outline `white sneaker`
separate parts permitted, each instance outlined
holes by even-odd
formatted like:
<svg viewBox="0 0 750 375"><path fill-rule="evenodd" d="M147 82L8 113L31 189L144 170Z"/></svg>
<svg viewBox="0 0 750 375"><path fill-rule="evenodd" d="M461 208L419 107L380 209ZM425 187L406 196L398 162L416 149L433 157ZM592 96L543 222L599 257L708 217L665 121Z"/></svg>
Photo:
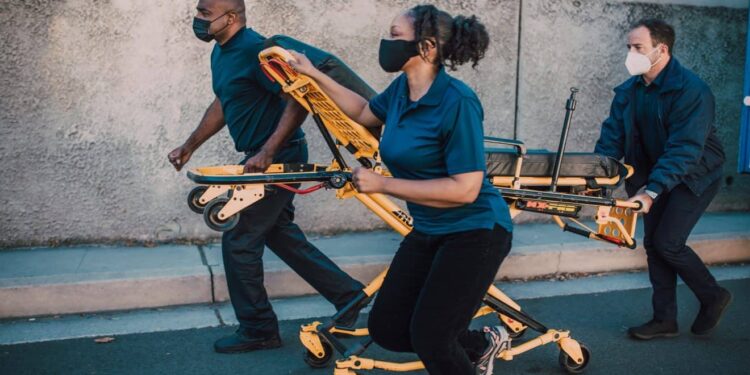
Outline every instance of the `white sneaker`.
<svg viewBox="0 0 750 375"><path fill-rule="evenodd" d="M511 347L511 339L505 328L501 326L496 326L494 327L484 327L483 331L487 340L489 343L487 348L484 353L477 362L476 367L476 375L493 375L493 369L494 361L498 353L504 350L509 350Z"/></svg>

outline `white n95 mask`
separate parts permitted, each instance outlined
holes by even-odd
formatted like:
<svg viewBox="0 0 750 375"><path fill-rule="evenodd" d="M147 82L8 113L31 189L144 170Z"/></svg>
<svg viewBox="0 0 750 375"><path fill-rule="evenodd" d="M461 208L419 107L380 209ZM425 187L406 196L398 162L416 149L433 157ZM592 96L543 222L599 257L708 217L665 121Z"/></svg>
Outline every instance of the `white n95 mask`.
<svg viewBox="0 0 750 375"><path fill-rule="evenodd" d="M625 64L628 71L632 76L645 74L655 65L661 60L661 56L652 64L648 56L657 50L656 48L647 54L642 54L635 52L629 52L626 59Z"/></svg>

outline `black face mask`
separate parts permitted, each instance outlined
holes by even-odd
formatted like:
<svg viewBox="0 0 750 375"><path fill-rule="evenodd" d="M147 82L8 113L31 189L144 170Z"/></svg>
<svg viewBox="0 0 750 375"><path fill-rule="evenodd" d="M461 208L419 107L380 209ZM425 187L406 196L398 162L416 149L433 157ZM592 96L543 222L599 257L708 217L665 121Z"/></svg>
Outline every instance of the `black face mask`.
<svg viewBox="0 0 750 375"><path fill-rule="evenodd" d="M418 45L418 41L391 40L383 39L380 44L379 55L379 62L382 69L387 72L390 73L398 72L410 58L419 55Z"/></svg>
<svg viewBox="0 0 750 375"><path fill-rule="evenodd" d="M211 21L198 18L199 17L194 17L193 24L193 30L197 38L205 42L210 42L215 38L215 34L211 34L209 30L212 23L228 14L230 12L227 12ZM228 23L226 26L217 32L217 33L222 31L230 25Z"/></svg>

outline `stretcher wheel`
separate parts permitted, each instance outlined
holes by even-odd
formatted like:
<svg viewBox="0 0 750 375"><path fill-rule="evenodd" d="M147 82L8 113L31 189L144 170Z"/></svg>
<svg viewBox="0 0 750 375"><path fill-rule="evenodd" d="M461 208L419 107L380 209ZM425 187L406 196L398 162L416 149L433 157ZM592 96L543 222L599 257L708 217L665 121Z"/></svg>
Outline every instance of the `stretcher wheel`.
<svg viewBox="0 0 750 375"><path fill-rule="evenodd" d="M194 212L199 214L203 214L206 205L202 205L199 201L200 197L207 191L207 186L199 186L192 189L189 193L187 198L187 202L190 209Z"/></svg>
<svg viewBox="0 0 750 375"><path fill-rule="evenodd" d="M329 178L329 184L332 188L337 189L343 188L346 185L347 181L346 177L342 174L335 174Z"/></svg>
<svg viewBox="0 0 750 375"><path fill-rule="evenodd" d="M509 327L504 324L502 325L505 326L506 330L507 331L510 338L514 340L521 338L526 333L527 329L525 328L517 332L514 331Z"/></svg>
<svg viewBox="0 0 750 375"><path fill-rule="evenodd" d="M584 344L580 344L583 356L583 362L579 364L574 361L569 355L562 350L560 352L558 359L560 366L567 372L571 374L577 374L582 373L587 366L589 362L590 358L590 351Z"/></svg>
<svg viewBox="0 0 750 375"><path fill-rule="evenodd" d="M323 357L319 358L313 353L306 349L303 354L304 354L304 360L310 367L315 368L323 368L328 367L331 362L333 358L333 349L331 345L327 342L321 342L324 350Z"/></svg>
<svg viewBox="0 0 750 375"><path fill-rule="evenodd" d="M239 214L235 214L228 218L223 220L218 217L219 212L221 211L229 200L228 198L221 197L213 200L207 204L203 213L204 220L208 227L216 231L225 232L235 227L239 220Z"/></svg>

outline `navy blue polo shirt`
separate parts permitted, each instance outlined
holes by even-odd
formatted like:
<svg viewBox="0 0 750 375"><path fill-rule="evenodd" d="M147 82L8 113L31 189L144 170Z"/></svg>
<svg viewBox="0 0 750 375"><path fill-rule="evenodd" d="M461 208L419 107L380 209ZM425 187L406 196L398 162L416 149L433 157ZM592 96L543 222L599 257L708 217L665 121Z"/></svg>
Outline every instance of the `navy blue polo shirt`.
<svg viewBox="0 0 750 375"><path fill-rule="evenodd" d="M237 152L254 152L261 148L275 130L286 105L286 101L279 95L281 87L266 76L260 66L258 55L263 49L265 38L251 29L247 28L241 30L222 46L216 43L211 55L211 65L213 90L221 103L224 117ZM303 131L299 127L289 139L294 140L304 137Z"/></svg>
<svg viewBox="0 0 750 375"><path fill-rule="evenodd" d="M385 91L371 100L369 104L371 111L386 125L380 145L381 157L393 176L400 179L423 180L441 178L468 172L486 171L483 137L483 109L475 93L464 83L450 76L442 67L427 93L416 102L410 102L408 95L407 75L403 74L393 81ZM409 210L414 219L414 228L422 233L437 235L480 229L492 229L497 223L511 233L512 225L508 207L496 190L485 177L478 197L473 203L453 208L437 208L407 202Z"/></svg>

